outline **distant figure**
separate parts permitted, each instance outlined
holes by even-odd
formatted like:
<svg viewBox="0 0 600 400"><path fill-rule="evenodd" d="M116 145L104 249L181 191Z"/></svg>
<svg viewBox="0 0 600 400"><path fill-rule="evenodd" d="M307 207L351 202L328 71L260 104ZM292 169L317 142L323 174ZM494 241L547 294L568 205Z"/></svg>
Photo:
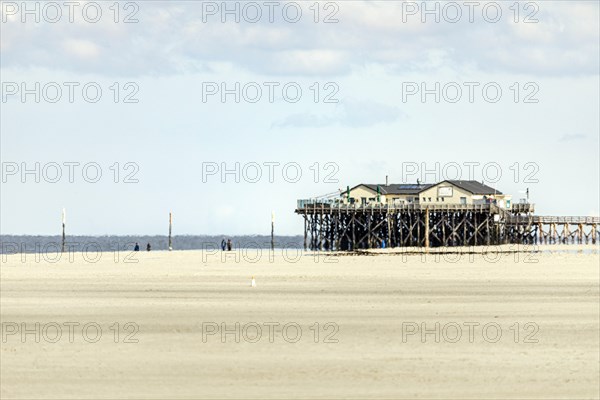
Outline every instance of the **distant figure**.
<svg viewBox="0 0 600 400"><path fill-rule="evenodd" d="M148 252L151 251L151 246L149 242L146 247L146 249Z"/></svg>
<svg viewBox="0 0 600 400"><path fill-rule="evenodd" d="M139 244L136 242L135 244L134 251L139 251L140 249Z"/></svg>
<svg viewBox="0 0 600 400"><path fill-rule="evenodd" d="M223 237L221 244L222 251L225 251L227 244L226 240Z"/></svg>
<svg viewBox="0 0 600 400"><path fill-rule="evenodd" d="M227 250L230 251L232 250L232 243L231 239L228 239L227 242Z"/></svg>

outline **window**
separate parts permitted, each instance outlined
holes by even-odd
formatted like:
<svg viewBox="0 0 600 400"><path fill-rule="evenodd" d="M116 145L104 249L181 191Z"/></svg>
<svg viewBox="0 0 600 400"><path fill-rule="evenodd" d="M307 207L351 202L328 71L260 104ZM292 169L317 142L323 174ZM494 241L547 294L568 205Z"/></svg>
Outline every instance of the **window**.
<svg viewBox="0 0 600 400"><path fill-rule="evenodd" d="M460 197L460 204L467 204L466 197Z"/></svg>
<svg viewBox="0 0 600 400"><path fill-rule="evenodd" d="M437 189L438 195L440 197L452 197L453 193L453 187L443 186L442 187L438 187L438 191Z"/></svg>
<svg viewBox="0 0 600 400"><path fill-rule="evenodd" d="M430 198L429 196L428 201L431 202L432 200L431 196Z"/></svg>
<svg viewBox="0 0 600 400"><path fill-rule="evenodd" d="M362 197L361 200L361 204L365 205L366 203L367 205L367 199L366 197Z"/></svg>
<svg viewBox="0 0 600 400"><path fill-rule="evenodd" d="M427 201L426 200L425 196L424 198L423 196L423 202Z"/></svg>
<svg viewBox="0 0 600 400"><path fill-rule="evenodd" d="M441 201L444 202L445 200L444 196L443 198L442 196Z"/></svg>

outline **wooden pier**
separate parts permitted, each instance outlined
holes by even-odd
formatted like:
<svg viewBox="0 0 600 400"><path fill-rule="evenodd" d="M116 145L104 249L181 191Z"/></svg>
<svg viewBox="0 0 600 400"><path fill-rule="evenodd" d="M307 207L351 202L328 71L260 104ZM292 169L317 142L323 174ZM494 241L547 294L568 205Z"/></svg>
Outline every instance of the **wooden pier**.
<svg viewBox="0 0 600 400"><path fill-rule="evenodd" d="M519 215L509 217L506 222L513 235L518 238L522 238L537 244L596 244L599 233L598 228L600 224L600 217L556 216L534 216L536 215L524 216Z"/></svg>
<svg viewBox="0 0 600 400"><path fill-rule="evenodd" d="M534 216L534 204L515 204L509 209L500 208L493 204L447 204L443 205L409 204L347 204L339 202L300 200L295 212L304 217L304 248L312 250L334 250L338 251L390 247L426 247L496 245L512 243L527 244L558 243L597 243L599 217L556 217Z"/></svg>

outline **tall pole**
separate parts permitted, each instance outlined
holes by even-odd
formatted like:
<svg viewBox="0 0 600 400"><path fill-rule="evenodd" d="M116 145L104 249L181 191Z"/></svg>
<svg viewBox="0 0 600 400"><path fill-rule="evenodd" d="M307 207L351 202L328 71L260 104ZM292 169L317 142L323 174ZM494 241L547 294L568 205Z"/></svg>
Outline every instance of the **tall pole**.
<svg viewBox="0 0 600 400"><path fill-rule="evenodd" d="M271 250L274 251L274 212L272 212L271 215Z"/></svg>
<svg viewBox="0 0 600 400"><path fill-rule="evenodd" d="M65 251L66 233L65 234L66 218L66 212L65 208L63 208L62 213L62 241L61 252L64 253Z"/></svg>
<svg viewBox="0 0 600 400"><path fill-rule="evenodd" d="M168 244L168 248L170 252L172 249L172 212L170 212L169 215L169 227Z"/></svg>

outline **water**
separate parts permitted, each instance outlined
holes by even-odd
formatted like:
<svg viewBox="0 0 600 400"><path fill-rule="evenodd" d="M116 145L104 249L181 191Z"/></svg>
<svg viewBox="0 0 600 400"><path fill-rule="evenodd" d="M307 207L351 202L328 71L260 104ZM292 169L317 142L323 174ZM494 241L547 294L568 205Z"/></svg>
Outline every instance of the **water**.
<svg viewBox="0 0 600 400"><path fill-rule="evenodd" d="M141 250L145 250L148 242L153 250L168 250L168 237L159 235L153 236L112 236L67 236L66 241L67 251L101 251L132 250L137 241ZM237 236L215 235L188 235L184 236L173 236L172 241L173 250L198 250L219 248L223 238L232 240L234 249L245 248L257 248L266 249L271 247L271 237L266 235L249 235ZM0 254L29 253L37 253L60 252L62 240L60 236L44 236L0 235ZM275 248L303 248L303 236L275 236Z"/></svg>

